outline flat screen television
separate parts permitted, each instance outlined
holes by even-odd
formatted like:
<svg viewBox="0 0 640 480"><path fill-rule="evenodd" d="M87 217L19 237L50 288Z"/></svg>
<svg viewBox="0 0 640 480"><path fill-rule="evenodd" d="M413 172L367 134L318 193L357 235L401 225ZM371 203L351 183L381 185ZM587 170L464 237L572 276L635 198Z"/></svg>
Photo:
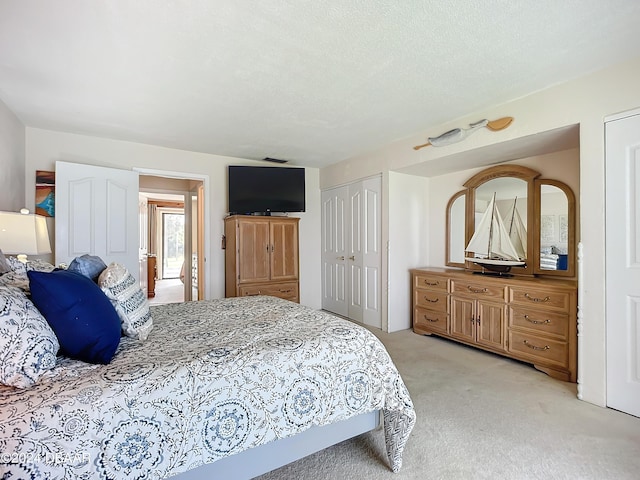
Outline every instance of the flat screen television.
<svg viewBox="0 0 640 480"><path fill-rule="evenodd" d="M269 214L273 212L305 212L305 168L283 167L233 166L228 166L228 209L231 214Z"/></svg>

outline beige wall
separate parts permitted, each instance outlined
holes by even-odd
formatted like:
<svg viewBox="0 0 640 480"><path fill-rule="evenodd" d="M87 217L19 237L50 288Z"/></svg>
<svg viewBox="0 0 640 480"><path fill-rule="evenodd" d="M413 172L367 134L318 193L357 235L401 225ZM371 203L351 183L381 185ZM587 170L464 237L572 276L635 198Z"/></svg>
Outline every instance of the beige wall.
<svg viewBox="0 0 640 480"><path fill-rule="evenodd" d="M123 169L138 169L209 176L210 194L206 214L210 220L210 250L207 257L208 275L211 298L224 297L224 252L221 248L221 240L223 233L223 219L227 213L227 165L232 164L265 164L249 160L178 150L155 146L31 128L26 128L26 199L28 208L33 208L35 187L35 170L54 170L56 160ZM321 307L320 268L320 197L318 169L307 168L305 173L306 187L306 213L295 214L300 217L300 253L301 303L317 309Z"/></svg>
<svg viewBox="0 0 640 480"><path fill-rule="evenodd" d="M379 149L344 161L323 169L320 174L321 189L380 172L398 171L425 163L436 171L455 163L462 179L468 176L464 171L489 164L491 160L474 154L501 143L521 139L534 140L541 133L573 125L579 125L579 175L580 238L583 245L582 283L580 287L581 314L579 363L580 369L579 397L602 406L606 405L606 385L605 286L603 280L605 271L604 248L605 234L604 211L605 190L604 171L604 118L609 115L640 107L640 90L637 86L637 80L640 76L640 58L634 60L561 85L556 86L507 103L495 106L406 138ZM415 151L412 146L424 143L425 137L438 135L450 129L467 125L482 118L493 119L511 115L516 119L508 129L496 133L483 129L463 142L440 148L433 147ZM443 242L442 220L432 219L437 226L431 229L427 240L433 247L429 260L437 262L442 258L437 244ZM387 199L390 217L398 214L394 201ZM429 188L435 191L438 186L438 177L429 179ZM390 282L395 279L394 266L389 264L389 279L382 279ZM442 208L432 204L433 212L441 212ZM389 318L397 313L389 308ZM396 287L390 283L389 289L395 291ZM390 243L389 250L394 251L394 245ZM449 192L441 192L448 198Z"/></svg>
<svg viewBox="0 0 640 480"><path fill-rule="evenodd" d="M25 192L25 127L12 111L0 100L0 210L9 211L18 211L24 206Z"/></svg>

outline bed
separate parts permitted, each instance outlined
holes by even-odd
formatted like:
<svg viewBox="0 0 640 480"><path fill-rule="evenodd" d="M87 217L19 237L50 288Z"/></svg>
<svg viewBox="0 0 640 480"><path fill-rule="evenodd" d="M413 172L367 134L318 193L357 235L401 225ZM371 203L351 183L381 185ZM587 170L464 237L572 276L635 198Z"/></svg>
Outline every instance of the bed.
<svg viewBox="0 0 640 480"><path fill-rule="evenodd" d="M262 296L152 306L153 328L145 341L122 337L113 361L103 366L58 356L55 366L30 387L22 389L0 386L0 475L4 478L116 479L217 478L250 478L331 444L376 427L381 416L390 470L397 472L401 467L403 449L415 422L414 409L407 389L383 345L371 332L349 321L281 299Z"/></svg>

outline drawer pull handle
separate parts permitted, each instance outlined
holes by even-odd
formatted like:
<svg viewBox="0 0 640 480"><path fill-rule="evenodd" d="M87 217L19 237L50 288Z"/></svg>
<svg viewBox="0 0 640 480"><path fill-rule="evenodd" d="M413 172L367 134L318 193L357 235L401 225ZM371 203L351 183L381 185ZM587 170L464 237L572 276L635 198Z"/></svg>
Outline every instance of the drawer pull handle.
<svg viewBox="0 0 640 480"><path fill-rule="evenodd" d="M543 347L539 347L534 345L530 343L525 339L523 342L526 346L534 350L541 351L549 350L551 348L547 345L546 345Z"/></svg>
<svg viewBox="0 0 640 480"><path fill-rule="evenodd" d="M543 321L533 320L526 314L523 316L525 320L529 321L530 323L537 324L550 324L551 322L550 318Z"/></svg>
<svg viewBox="0 0 640 480"><path fill-rule="evenodd" d="M437 303L439 300L439 298L437 298L434 300L427 298L429 297L424 296L424 299L429 302L432 303Z"/></svg>
<svg viewBox="0 0 640 480"><path fill-rule="evenodd" d="M472 287L468 285L467 288L470 292L475 293L487 293L489 289L485 288L479 289L472 288Z"/></svg>
<svg viewBox="0 0 640 480"><path fill-rule="evenodd" d="M283 293L289 293L293 291L290 289L286 290L282 290L281 288L280 292Z"/></svg>
<svg viewBox="0 0 640 480"><path fill-rule="evenodd" d="M439 321L439 318L433 319L430 318L425 315L423 315L425 319L426 320L430 322L434 323Z"/></svg>
<svg viewBox="0 0 640 480"><path fill-rule="evenodd" d="M433 283L432 283L425 279L424 282L427 285L431 286L435 286L439 285L439 281L437 281Z"/></svg>
<svg viewBox="0 0 640 480"><path fill-rule="evenodd" d="M530 296L527 292L526 294L525 292L524 297L531 301L536 302L548 302L550 299L549 295L543 298L539 298Z"/></svg>

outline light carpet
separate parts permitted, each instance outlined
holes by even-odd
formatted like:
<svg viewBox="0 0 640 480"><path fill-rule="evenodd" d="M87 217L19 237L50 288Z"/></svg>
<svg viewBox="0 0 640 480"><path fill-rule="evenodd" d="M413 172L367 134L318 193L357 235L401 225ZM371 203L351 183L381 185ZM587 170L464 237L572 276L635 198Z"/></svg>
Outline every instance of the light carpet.
<svg viewBox="0 0 640 480"><path fill-rule="evenodd" d="M435 337L420 336L408 330L389 334L375 330L375 334L383 341L407 385L416 409L417 422L405 449L403 467L399 473L393 474L387 466L383 432L378 430L351 439L259 477L260 480L381 479L407 480L440 479L567 479L620 480L640 478L640 419L614 410L599 407L576 399L576 385L556 380L528 365Z"/></svg>

